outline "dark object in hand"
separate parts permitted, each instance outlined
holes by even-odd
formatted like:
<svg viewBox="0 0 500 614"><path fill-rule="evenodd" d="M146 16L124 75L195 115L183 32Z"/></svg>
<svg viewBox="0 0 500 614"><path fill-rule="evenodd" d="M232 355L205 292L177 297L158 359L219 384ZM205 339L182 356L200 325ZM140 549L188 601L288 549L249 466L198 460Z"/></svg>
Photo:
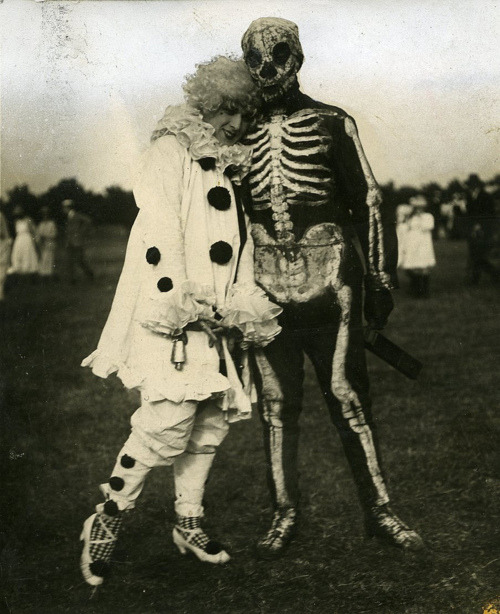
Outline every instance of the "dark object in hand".
<svg viewBox="0 0 500 614"><path fill-rule="evenodd" d="M364 313L365 318L370 328L377 330L381 330L386 326L388 318L394 307L394 304L391 293L388 289L382 288L378 289L374 289L367 287L365 292Z"/></svg>
<svg viewBox="0 0 500 614"><path fill-rule="evenodd" d="M422 367L422 363L413 357L376 330L366 326L364 336L365 344L365 348L371 351L377 356L383 360L410 379L417 379Z"/></svg>

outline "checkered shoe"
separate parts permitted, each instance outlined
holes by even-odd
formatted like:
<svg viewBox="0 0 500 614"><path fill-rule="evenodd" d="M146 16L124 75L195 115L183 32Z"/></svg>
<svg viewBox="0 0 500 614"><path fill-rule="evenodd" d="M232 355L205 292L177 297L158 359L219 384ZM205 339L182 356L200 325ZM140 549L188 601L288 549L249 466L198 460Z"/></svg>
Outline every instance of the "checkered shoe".
<svg viewBox="0 0 500 614"><path fill-rule="evenodd" d="M194 553L197 558L202 561L214 564L222 564L229 561L230 557L221 544L209 538L200 525L200 518L196 517L178 517L178 523L173 530L173 539L174 543L182 554L186 554L188 550Z"/></svg>
<svg viewBox="0 0 500 614"><path fill-rule="evenodd" d="M122 517L119 512L116 516L109 516L99 512L92 515L85 521L81 535L80 540L84 542L80 563L81 571L86 582L93 586L98 586L102 584L106 575L108 574L111 557L115 547L122 521Z"/></svg>
<svg viewBox="0 0 500 614"><path fill-rule="evenodd" d="M296 531L297 510L294 508L279 508L274 513L271 526L267 533L258 541L256 545L257 554L260 558L269 559L280 556L295 535Z"/></svg>

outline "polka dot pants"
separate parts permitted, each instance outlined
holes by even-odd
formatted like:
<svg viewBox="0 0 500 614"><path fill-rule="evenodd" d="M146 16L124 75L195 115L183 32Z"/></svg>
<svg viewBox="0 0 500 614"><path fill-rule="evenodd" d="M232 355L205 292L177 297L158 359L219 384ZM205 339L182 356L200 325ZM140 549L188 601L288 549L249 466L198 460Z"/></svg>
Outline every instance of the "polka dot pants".
<svg viewBox="0 0 500 614"><path fill-rule="evenodd" d="M175 512L182 516L201 516L203 512L202 503L204 487L216 450L227 434L228 425L217 401L210 399L201 402L189 401L177 404L167 400L154 403L143 400L141 406L131 418L132 432L118 456L109 481L100 487L107 499L115 502L120 510L132 509L144 486L147 475L152 468L157 466L174 465L174 474L176 497Z"/></svg>

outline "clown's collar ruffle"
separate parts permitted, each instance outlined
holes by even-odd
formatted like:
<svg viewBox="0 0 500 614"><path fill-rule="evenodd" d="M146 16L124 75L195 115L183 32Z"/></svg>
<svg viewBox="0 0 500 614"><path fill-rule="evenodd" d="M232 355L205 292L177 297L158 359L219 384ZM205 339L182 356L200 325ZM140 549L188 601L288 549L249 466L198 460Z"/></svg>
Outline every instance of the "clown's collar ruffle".
<svg viewBox="0 0 500 614"><path fill-rule="evenodd" d="M238 143L234 145L224 145L219 142L214 135L215 131L213 126L203 120L201 113L188 105L184 104L175 106L169 106L153 132L151 139L153 141L165 135L174 135L179 143L186 148L193 160L199 160L203 158L215 158L215 167L222 172L231 167L231 180L237 184L249 172L251 160L251 149L247 146Z"/></svg>

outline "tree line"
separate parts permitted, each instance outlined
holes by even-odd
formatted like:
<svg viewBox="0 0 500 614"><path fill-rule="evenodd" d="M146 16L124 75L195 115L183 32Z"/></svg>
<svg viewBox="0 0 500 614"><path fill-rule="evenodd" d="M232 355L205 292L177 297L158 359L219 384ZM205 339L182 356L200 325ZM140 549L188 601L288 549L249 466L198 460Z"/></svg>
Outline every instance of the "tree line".
<svg viewBox="0 0 500 614"><path fill-rule="evenodd" d="M125 190L118 186L113 186L106 188L103 194L86 190L75 178L62 179L58 184L49 188L44 194L34 195L26 184L16 186L7 192L7 198L2 203L2 208L8 220L12 220L15 208L19 206L36 222L40 221L42 207L48 207L52 218L58 223L62 224L65 219L61 202L70 198L74 203L77 210L89 216L95 224L117 224L130 228L135 220L137 209L134 198L133 193Z"/></svg>
<svg viewBox="0 0 500 614"><path fill-rule="evenodd" d="M41 207L48 206L52 219L61 224L64 220L62 202L67 199L73 200L77 209L92 218L95 224L116 224L130 228L134 222L137 212L133 193L118 186L110 186L101 194L86 190L75 178L63 179L40 195L33 194L27 184L18 185L9 190L7 199L0 202L8 220L12 221L12 214L16 206L22 206L25 212L37 222L41 219ZM443 186L436 182L430 182L420 187L404 186L396 187L393 182L381 185L384 201L388 208L394 208L401 204L407 203L411 197L422 194L427 198L430 210L442 203L450 201L454 193L464 194L466 190L464 184L456 178ZM487 182L490 191L498 202L500 199L500 174Z"/></svg>

